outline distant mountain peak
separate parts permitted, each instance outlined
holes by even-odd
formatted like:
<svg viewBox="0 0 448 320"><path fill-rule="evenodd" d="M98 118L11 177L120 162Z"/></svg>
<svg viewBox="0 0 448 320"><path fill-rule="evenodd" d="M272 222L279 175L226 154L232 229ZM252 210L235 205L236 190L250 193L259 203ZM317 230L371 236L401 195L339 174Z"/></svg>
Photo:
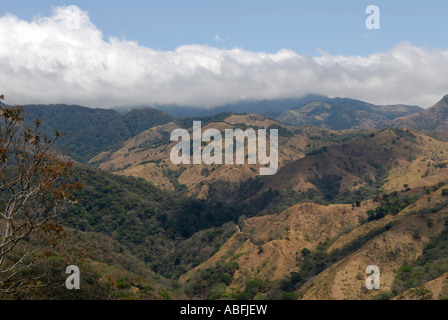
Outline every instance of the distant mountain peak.
<svg viewBox="0 0 448 320"><path fill-rule="evenodd" d="M397 118L388 123L387 126L408 128L418 130L448 130L448 95L445 95L441 100L431 107L423 110L419 112L408 116Z"/></svg>
<svg viewBox="0 0 448 320"><path fill-rule="evenodd" d="M325 100L316 100L307 104L291 109L282 111L275 119L285 124L299 126L309 124L321 127L326 127L333 130L356 129L368 129L381 127L385 123L398 117L407 116L423 110L420 107L403 105L389 106L391 105L380 106L354 99L337 97L335 98L329 98Z"/></svg>

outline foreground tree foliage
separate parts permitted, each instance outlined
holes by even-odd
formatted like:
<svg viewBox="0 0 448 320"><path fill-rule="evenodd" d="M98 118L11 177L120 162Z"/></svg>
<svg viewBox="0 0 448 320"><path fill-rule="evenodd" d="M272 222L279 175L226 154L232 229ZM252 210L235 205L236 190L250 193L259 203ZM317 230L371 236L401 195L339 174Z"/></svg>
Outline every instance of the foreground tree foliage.
<svg viewBox="0 0 448 320"><path fill-rule="evenodd" d="M72 169L72 162L57 155L53 151L53 145L60 135L56 130L53 140L40 135L39 128L41 123L37 118L33 128L24 127L24 109L20 106L0 107L0 294L12 297L49 284L42 281L44 275L40 273L36 274L37 267L52 251L57 245L57 239L64 235L63 228L54 222L54 218L58 215L60 206L65 201L76 202L72 192L81 188L80 183L68 183L66 179L70 176ZM1 94L0 101L5 98Z"/></svg>

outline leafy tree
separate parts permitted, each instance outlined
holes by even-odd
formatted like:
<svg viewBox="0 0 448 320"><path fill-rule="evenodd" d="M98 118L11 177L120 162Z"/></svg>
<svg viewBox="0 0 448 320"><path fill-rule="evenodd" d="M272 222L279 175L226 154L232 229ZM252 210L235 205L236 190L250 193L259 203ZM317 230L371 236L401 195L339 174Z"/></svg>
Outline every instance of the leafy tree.
<svg viewBox="0 0 448 320"><path fill-rule="evenodd" d="M310 255L311 253L311 251L309 249L305 248L303 248L301 252L303 257L304 255L305 257Z"/></svg>
<svg viewBox="0 0 448 320"><path fill-rule="evenodd" d="M71 192L81 187L79 183L67 184L66 179L71 173L72 162L56 155L52 150L55 141L61 136L56 130L54 140L41 136L39 129L41 122L36 118L33 129L24 126L23 106L14 107L0 107L0 293L15 294L44 285L40 280L43 276L34 274L35 268L49 253L52 247L56 245L58 236L63 235L63 228L53 221L59 212L60 204L64 201L76 201ZM0 101L5 98L1 94Z"/></svg>

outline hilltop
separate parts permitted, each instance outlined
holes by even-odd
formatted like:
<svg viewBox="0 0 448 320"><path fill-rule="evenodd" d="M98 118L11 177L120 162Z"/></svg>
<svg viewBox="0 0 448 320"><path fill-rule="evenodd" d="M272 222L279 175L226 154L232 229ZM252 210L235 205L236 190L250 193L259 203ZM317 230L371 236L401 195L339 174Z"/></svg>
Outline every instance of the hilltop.
<svg viewBox="0 0 448 320"><path fill-rule="evenodd" d="M91 163L95 163L100 168L121 175L129 175L144 178L153 182L160 187L170 190L186 190L189 195L198 198L212 198L216 200L228 199L237 187L243 182L257 178L260 164L250 165L189 165L181 165L177 166L171 163L169 154L176 142L169 142L170 132L184 124L191 127L192 122L181 120L154 127L141 133L125 142L122 148L114 152L108 152L102 153L91 159ZM352 137L353 133L337 132L322 128L308 127L295 127L283 125L271 119L258 115L233 115L223 114L221 116L205 120L202 125L203 132L210 128L219 129L222 133L226 129L239 129L254 128L275 129L279 130L279 164L280 168L288 163L304 157L306 153Z"/></svg>
<svg viewBox="0 0 448 320"><path fill-rule="evenodd" d="M448 94L441 99L441 100L431 107L414 114L397 118L386 124L387 126L396 127L408 128L418 130L448 130Z"/></svg>
<svg viewBox="0 0 448 320"><path fill-rule="evenodd" d="M422 110L421 108L416 106L398 105L380 106L353 99L345 98L331 98L333 99L318 100L296 108L282 111L275 119L285 124L298 126L303 125L311 125L328 128L333 130L354 129L366 129L379 128L384 124L393 119L399 117L412 115Z"/></svg>
<svg viewBox="0 0 448 320"><path fill-rule="evenodd" d="M119 147L122 142L150 127L170 122L174 119L164 112L154 109L147 108L143 109L135 109L125 114L121 114L114 110L108 109L89 108L75 105L25 105L24 108L26 112L26 119L31 126L35 118L38 118L43 124L41 128L43 134L52 137L55 129L62 133L65 133L65 137L58 142L58 148L76 161L85 162L95 155L104 150Z"/></svg>

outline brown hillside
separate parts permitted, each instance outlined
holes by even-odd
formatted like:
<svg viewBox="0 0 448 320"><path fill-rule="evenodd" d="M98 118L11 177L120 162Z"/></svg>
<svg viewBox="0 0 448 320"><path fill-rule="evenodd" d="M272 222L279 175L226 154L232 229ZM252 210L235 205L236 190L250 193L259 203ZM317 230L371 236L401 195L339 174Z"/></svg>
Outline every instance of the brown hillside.
<svg viewBox="0 0 448 320"><path fill-rule="evenodd" d="M393 120L386 124L386 126L393 127L398 127L414 129L419 130L448 130L448 95L446 95L438 102L433 106L418 113L414 114L404 117L397 118Z"/></svg>
<svg viewBox="0 0 448 320"><path fill-rule="evenodd" d="M374 208L377 204L371 201L367 201L360 206L354 208L350 205L345 204L325 206L309 203L299 204L289 208L280 214L250 218L242 222L238 231L214 256L202 264L191 270L180 278L184 282L193 277L197 270L206 268L211 266L219 260L236 261L240 267L234 278L234 285L243 285L244 279L256 277L268 280L282 279L291 272L297 270L297 258L300 254L301 250L305 248L312 250L321 242L338 237L359 225L361 219L365 217L365 211Z"/></svg>
<svg viewBox="0 0 448 320"><path fill-rule="evenodd" d="M376 224L375 228L394 219L395 223L391 229L382 233L366 243L360 248L345 258L339 261L319 274L313 279L307 283L298 290L299 296L303 299L371 299L380 294L391 293L394 279L398 268L414 261L422 254L423 245L432 237L440 233L443 228L443 222L448 212L446 201L441 194L441 189L429 196L425 196L415 203L404 210L396 216L388 216L381 220L372 222L355 229L344 237L350 237L354 240L366 233L366 227L372 224ZM365 285L366 274L364 269L370 265L377 265L380 270L380 290L366 290ZM442 202L445 206L442 210L431 213L432 208L438 208ZM434 227L429 227L427 223L428 218L434 221Z"/></svg>
<svg viewBox="0 0 448 320"><path fill-rule="evenodd" d="M378 178L378 169L385 171L395 166L401 166L407 163L416 156L423 154L424 147L419 144L420 140L412 133L404 132L412 139L418 139L414 142L406 137L400 137L402 130L396 131L387 129L380 132L361 137L342 143L332 145L318 153L311 155L288 164L275 175L264 178L264 187L258 192L259 196L270 189L279 190L290 188L294 190L304 192L310 188L314 188L317 180L322 182L339 180L339 192L355 190ZM430 140L426 138L422 143Z"/></svg>
<svg viewBox="0 0 448 320"><path fill-rule="evenodd" d="M394 281L398 268L406 264L413 263L421 255L425 243L440 233L444 227L444 222L448 214L447 200L440 189L430 194L422 196L418 201L410 205L396 215L388 215L384 218L366 223L361 223L367 212L380 204L372 201L363 202L359 208L348 205L335 205L323 206L309 203L296 205L285 210L281 214L250 218L240 222L237 232L223 245L219 251L208 260L184 274L180 280L184 285L196 280L201 276L201 271L214 266L220 261L237 263L239 267L233 277L233 281L226 289L227 293L244 289L247 280L256 278L273 283L279 280L287 279L291 272L299 272L301 266L301 253L304 248L314 251L318 244L328 242L333 243L327 248L328 255L337 249L352 247L351 251L301 286L296 292L301 299L373 299L382 294L391 294ZM380 269L380 290L367 290L365 286L366 275L365 270L368 265L377 265ZM425 285L436 295L447 290L445 278L441 277ZM351 245L375 230L381 230L373 237L358 246ZM398 297L415 299L409 291ZM428 219L434 223L428 224Z"/></svg>
<svg viewBox="0 0 448 320"><path fill-rule="evenodd" d="M164 125L155 127L143 132L135 137L126 141L124 146L116 152L110 153L103 153L95 157L91 162L98 163L100 168L120 175L129 175L144 178L165 189L174 190L176 185L186 185L189 195L199 198L208 198L211 191L215 195L226 199L240 183L259 176L260 164L252 165L182 165L176 166L170 162L170 150L177 142L169 142L169 135L177 126L174 122ZM341 135L328 129L308 127L297 128L279 124L274 121L258 115L234 115L221 122L213 122L202 126L203 131L210 128L215 128L222 132L226 129L233 129L239 127L269 128L270 127L281 128L279 135L279 168L290 162L304 157L303 151L308 148L312 148L332 144L331 139L321 139L325 137L336 137Z"/></svg>
<svg viewBox="0 0 448 320"><path fill-rule="evenodd" d="M421 300L425 299L438 300L446 300L448 297L448 273L441 274L442 275L431 281L430 281L423 285L423 290L420 288L416 288L410 289L399 295L392 300Z"/></svg>

